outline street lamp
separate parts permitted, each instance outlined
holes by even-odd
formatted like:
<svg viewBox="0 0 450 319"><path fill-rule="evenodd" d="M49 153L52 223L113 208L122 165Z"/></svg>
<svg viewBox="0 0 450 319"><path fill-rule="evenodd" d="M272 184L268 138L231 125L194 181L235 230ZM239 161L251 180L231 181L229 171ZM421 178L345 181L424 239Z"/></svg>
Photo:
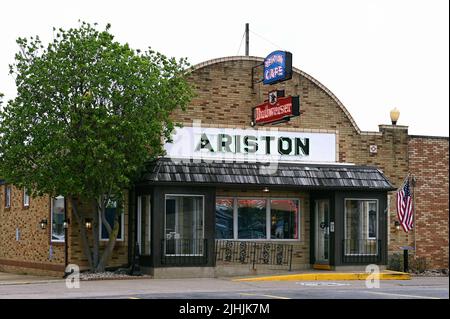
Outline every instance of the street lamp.
<svg viewBox="0 0 450 319"><path fill-rule="evenodd" d="M397 122L399 118L400 113L398 109L396 108L395 108L390 111L390 116L392 124L392 125L396 125Z"/></svg>
<svg viewBox="0 0 450 319"><path fill-rule="evenodd" d="M397 231L400 230L400 225L399 221L395 221L394 224Z"/></svg>

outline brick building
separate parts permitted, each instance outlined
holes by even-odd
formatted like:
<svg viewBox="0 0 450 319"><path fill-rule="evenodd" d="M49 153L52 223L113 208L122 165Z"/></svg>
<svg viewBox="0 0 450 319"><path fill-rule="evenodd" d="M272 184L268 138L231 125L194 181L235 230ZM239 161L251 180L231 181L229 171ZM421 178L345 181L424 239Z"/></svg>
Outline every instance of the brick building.
<svg viewBox="0 0 450 319"><path fill-rule="evenodd" d="M147 171L130 190L121 224L120 237L109 266L127 266L133 261L135 245L139 246L141 267L158 277L184 274L193 269L195 275L208 276L227 273L238 273L268 265L265 270L288 265L290 269L305 269L313 267L326 269L375 263L386 266L390 254L400 252L401 246L411 246L416 257L426 258L430 268L448 268L448 137L413 136L408 134L408 126L380 125L377 132L361 131L340 100L321 83L301 70L293 68L292 79L271 86L257 81L263 77L262 58L237 56L210 60L194 67L189 78L197 93L185 112L175 111L173 118L184 125L174 133L174 142L166 145L167 156L149 165ZM62 274L67 263L87 265L82 252L79 227L63 198L28 198L26 192L0 180L0 271L13 271ZM265 102L273 89L283 91L286 97L299 96L301 114L289 120L263 126L254 124L253 108ZM397 229L395 193L409 173L414 178L415 228L409 233ZM39 227L42 220L47 220L48 227Z"/></svg>

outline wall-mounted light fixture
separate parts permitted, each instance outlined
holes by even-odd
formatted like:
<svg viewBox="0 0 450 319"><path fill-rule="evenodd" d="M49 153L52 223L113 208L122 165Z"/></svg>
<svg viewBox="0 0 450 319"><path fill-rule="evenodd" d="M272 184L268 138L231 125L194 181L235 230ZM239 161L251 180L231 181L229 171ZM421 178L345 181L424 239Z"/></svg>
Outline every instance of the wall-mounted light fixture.
<svg viewBox="0 0 450 319"><path fill-rule="evenodd" d="M392 125L396 125L397 122L399 118L400 113L398 109L396 108L395 108L390 111L390 116L392 124Z"/></svg>
<svg viewBox="0 0 450 319"><path fill-rule="evenodd" d="M48 223L47 219L42 219L39 223L41 229L46 229Z"/></svg>
<svg viewBox="0 0 450 319"><path fill-rule="evenodd" d="M394 222L395 228L397 231L400 230L400 225L399 221L396 221Z"/></svg>
<svg viewBox="0 0 450 319"><path fill-rule="evenodd" d="M63 228L66 229L67 229L70 223L70 219L66 219L68 220L64 220L63 224Z"/></svg>
<svg viewBox="0 0 450 319"><path fill-rule="evenodd" d="M264 187L262 190L263 192L268 193L270 191L268 187Z"/></svg>
<svg viewBox="0 0 450 319"><path fill-rule="evenodd" d="M92 219L90 218L85 218L85 226L87 230L91 230L92 228Z"/></svg>

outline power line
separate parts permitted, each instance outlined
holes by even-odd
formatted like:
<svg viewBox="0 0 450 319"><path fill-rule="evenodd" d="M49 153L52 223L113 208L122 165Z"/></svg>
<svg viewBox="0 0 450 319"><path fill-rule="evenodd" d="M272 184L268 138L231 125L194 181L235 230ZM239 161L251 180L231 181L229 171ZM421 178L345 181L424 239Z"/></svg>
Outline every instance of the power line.
<svg viewBox="0 0 450 319"><path fill-rule="evenodd" d="M283 47L275 43L260 35L250 30L250 32L262 39L269 43L273 45L278 49L283 49Z"/></svg>
<svg viewBox="0 0 450 319"><path fill-rule="evenodd" d="M236 55L240 55L239 54L242 44L245 34L245 30L242 37L239 47L239 48Z"/></svg>

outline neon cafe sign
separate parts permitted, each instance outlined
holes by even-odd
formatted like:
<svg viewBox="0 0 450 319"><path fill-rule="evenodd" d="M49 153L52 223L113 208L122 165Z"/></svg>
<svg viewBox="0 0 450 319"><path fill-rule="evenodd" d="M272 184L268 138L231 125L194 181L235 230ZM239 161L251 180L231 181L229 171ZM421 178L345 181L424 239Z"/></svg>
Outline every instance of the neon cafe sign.
<svg viewBox="0 0 450 319"><path fill-rule="evenodd" d="M264 60L263 67L264 65L263 76L263 84L273 84L291 79L292 77L292 53L285 51L274 51L267 56Z"/></svg>

